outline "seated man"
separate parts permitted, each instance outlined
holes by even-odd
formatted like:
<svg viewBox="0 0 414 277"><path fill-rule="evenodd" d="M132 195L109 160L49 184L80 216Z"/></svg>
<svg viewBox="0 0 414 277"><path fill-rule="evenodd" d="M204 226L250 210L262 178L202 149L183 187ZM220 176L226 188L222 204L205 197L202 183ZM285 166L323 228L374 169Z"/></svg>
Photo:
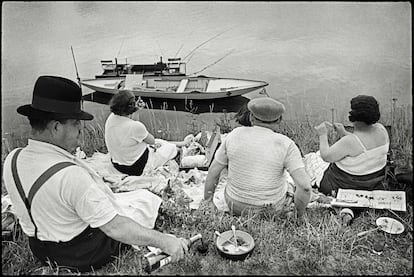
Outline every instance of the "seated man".
<svg viewBox="0 0 414 277"><path fill-rule="evenodd" d="M208 172L205 186L204 197L205 201L211 201L221 172L224 168L228 168L228 182L225 188L225 199L230 210L234 215L240 215L247 210L259 211L267 204L273 204L276 210L282 210L287 196L288 186L284 172L285 169L290 173L296 185L294 200L298 217L302 216L309 201L311 189L310 184L310 179L305 169L300 152L294 141L284 135L275 132L285 109L281 103L269 97L263 97L251 100L248 105L252 127L244 126L238 127L229 133L217 151Z"/></svg>
<svg viewBox="0 0 414 277"><path fill-rule="evenodd" d="M90 171L72 154L80 142L83 125L81 120L92 120L94 116L81 110L82 91L77 84L65 78L52 76L40 76L34 85L32 103L18 108L17 112L28 117L32 130L26 147L10 151L4 163L3 176L5 185L24 233L29 237L29 246L34 255L44 264L49 261L52 266L56 265L76 268L80 271L87 271L101 267L117 256L122 245L149 245L160 248L172 257L173 262L183 258L189 247L185 239L172 237L146 227L131 218L123 216L117 204L115 195L94 173Z"/></svg>

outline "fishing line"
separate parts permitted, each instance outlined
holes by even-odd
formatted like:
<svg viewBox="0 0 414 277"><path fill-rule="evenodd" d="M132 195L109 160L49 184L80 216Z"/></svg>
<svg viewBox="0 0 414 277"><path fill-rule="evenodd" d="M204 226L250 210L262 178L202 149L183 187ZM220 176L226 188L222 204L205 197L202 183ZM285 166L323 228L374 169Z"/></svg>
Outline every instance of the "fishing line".
<svg viewBox="0 0 414 277"><path fill-rule="evenodd" d="M121 50L125 40L125 35L124 33L123 38L121 42L121 45L118 52L116 56L119 57Z"/></svg>
<svg viewBox="0 0 414 277"><path fill-rule="evenodd" d="M222 57L213 63L209 65L198 71L191 74L189 75L194 75L199 73L216 64L222 60L226 57L230 55L233 51L234 52L235 49L232 50Z"/></svg>
<svg viewBox="0 0 414 277"><path fill-rule="evenodd" d="M191 51L190 52L190 53L186 55L183 59L184 60L191 54L199 48L207 43L212 40L223 34L228 31L232 29L231 27L230 29L228 29L218 34L204 42L199 45Z"/></svg>
<svg viewBox="0 0 414 277"><path fill-rule="evenodd" d="M185 43L183 43L174 56L175 59L182 48L183 48L184 44Z"/></svg>
<svg viewBox="0 0 414 277"><path fill-rule="evenodd" d="M179 52L180 52L183 47L185 43L182 43L181 47L180 47L174 57L175 59L177 57ZM194 31L193 29L187 37L187 41L189 36L190 38L191 36L192 35Z"/></svg>
<svg viewBox="0 0 414 277"><path fill-rule="evenodd" d="M188 64L195 54L194 52L186 62Z"/></svg>

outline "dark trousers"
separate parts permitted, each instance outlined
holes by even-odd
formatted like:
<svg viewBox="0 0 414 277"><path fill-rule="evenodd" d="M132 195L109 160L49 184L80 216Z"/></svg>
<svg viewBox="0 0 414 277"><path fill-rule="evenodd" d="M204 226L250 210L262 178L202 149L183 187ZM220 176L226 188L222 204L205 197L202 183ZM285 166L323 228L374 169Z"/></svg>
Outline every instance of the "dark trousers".
<svg viewBox="0 0 414 277"><path fill-rule="evenodd" d="M47 262L50 261L52 267L59 266L74 269L83 272L91 271L92 269L98 269L114 259L122 249L126 249L131 247L109 237L98 228L94 228L88 227L80 234L68 242L60 242L42 241L33 237L29 237L29 245L32 252L43 264L47 265Z"/></svg>
<svg viewBox="0 0 414 277"><path fill-rule="evenodd" d="M380 190L384 189L383 182L385 178L385 167L378 171L370 174L362 175L352 175L340 169L335 163L331 163L325 171L322 179L320 183L319 191L326 195L332 195L332 191L337 192L339 188L345 189L366 190L372 191L373 190Z"/></svg>
<svg viewBox="0 0 414 277"><path fill-rule="evenodd" d="M129 166L116 163L111 160L112 163L115 168L119 171L125 174L136 176L138 176L142 175L143 171L148 160L149 151L148 148L147 148L138 160L133 164Z"/></svg>

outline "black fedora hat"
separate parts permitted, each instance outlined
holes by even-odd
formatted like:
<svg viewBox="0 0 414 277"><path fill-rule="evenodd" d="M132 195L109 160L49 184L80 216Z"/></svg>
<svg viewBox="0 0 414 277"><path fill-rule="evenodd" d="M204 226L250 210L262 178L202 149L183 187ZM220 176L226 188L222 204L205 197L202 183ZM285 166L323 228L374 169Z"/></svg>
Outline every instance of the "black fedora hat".
<svg viewBox="0 0 414 277"><path fill-rule="evenodd" d="M82 93L80 87L74 82L66 78L55 76L40 76L37 80L34 87L32 99L32 104L23 105L17 108L17 112L20 114L31 117L58 119L69 119L92 120L94 116L81 110Z"/></svg>

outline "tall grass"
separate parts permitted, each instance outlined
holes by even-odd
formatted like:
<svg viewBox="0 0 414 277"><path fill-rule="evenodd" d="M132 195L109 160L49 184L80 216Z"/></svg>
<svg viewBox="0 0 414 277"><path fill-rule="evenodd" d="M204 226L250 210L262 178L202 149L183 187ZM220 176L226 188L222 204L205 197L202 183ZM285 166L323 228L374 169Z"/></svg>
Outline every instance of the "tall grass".
<svg viewBox="0 0 414 277"><path fill-rule="evenodd" d="M400 106L394 108L392 120L391 139L391 146L393 158L396 162L398 166L412 167L412 147L413 143L412 138L412 118L411 107L407 106Z"/></svg>

